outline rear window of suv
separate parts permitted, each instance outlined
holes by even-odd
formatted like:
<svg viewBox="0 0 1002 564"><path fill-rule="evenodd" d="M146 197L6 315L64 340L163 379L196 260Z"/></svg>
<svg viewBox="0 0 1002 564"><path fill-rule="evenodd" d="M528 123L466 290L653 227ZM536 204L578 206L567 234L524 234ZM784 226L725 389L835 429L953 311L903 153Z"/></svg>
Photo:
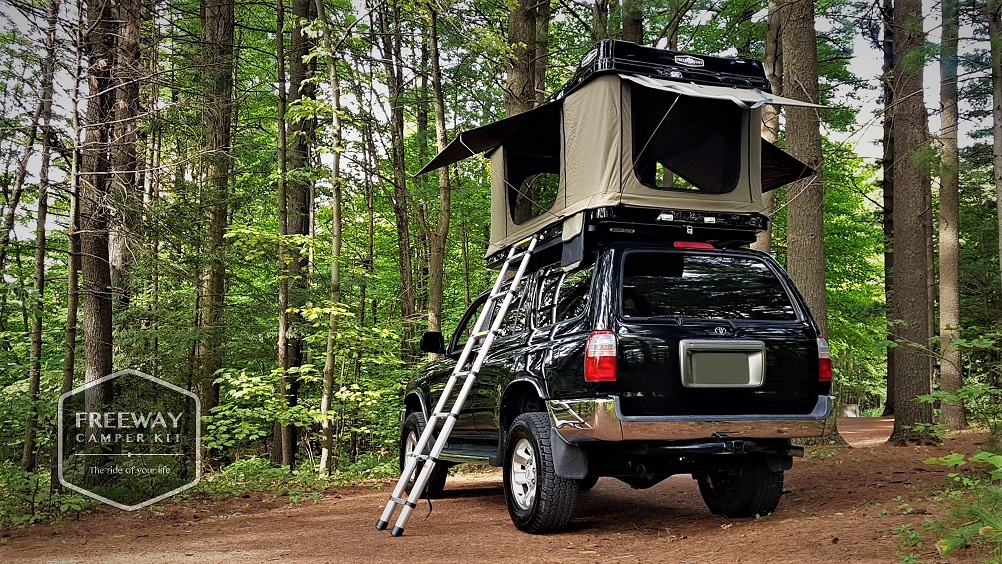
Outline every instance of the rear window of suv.
<svg viewBox="0 0 1002 564"><path fill-rule="evenodd" d="M752 257L698 254L666 251L631 251L624 256L621 296L621 310L624 317L724 319L779 321L793 321L798 317L789 294L772 269L762 260Z"/></svg>

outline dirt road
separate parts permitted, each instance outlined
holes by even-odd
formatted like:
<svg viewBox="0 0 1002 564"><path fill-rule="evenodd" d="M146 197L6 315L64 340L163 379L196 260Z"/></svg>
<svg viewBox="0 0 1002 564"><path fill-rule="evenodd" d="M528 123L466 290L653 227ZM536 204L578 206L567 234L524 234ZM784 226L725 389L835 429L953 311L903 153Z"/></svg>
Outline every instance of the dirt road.
<svg viewBox="0 0 1002 564"><path fill-rule="evenodd" d="M511 562L898 562L893 527L910 522L919 530L924 518L944 515L945 507L929 498L946 477L944 468L922 464L925 458L955 451L972 452L985 436L971 433L949 438L943 447L888 447L882 443L891 430L889 420L840 420L841 431L856 449L816 449L787 473L785 496L775 514L756 520L732 520L711 515L703 504L693 479L678 475L648 490L634 490L611 478L602 478L594 490L581 495L571 530L557 535L533 536L517 532L509 521L502 493L500 472L451 477L443 499L435 500L430 516L426 502L418 507L401 539L373 528L392 485L379 489L357 487L331 492L318 501L301 501L290 506L288 499L259 494L187 507L176 502L159 511L145 509L130 514L105 507L79 521L3 532L0 562ZM920 552L928 559L937 560L928 542Z"/></svg>

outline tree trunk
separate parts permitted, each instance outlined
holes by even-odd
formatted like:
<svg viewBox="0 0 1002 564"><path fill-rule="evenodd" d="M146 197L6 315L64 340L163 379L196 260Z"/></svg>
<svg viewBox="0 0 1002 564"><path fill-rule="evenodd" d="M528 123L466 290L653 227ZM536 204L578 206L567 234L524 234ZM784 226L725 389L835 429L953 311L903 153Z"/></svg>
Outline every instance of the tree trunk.
<svg viewBox="0 0 1002 564"><path fill-rule="evenodd" d="M330 276L331 285L330 302L331 311L329 315L328 330L322 387L321 412L322 444L320 466L320 475L330 476L334 468L333 448L334 444L333 422L331 412L334 384L335 351L338 328L338 311L341 300L341 280L340 267L342 240L342 192L340 176L340 152L342 141L342 127L340 117L340 85L337 68L338 60L335 54L331 23L327 15L323 0L316 0L318 18L323 27L323 42L327 54L328 80L331 91L332 125L331 130L333 147L330 180L332 187L332 217L331 222L332 256Z"/></svg>
<svg viewBox="0 0 1002 564"><path fill-rule="evenodd" d="M114 213L111 219L109 235L109 247L112 285L115 299L114 309L126 309L130 301L130 290L128 286L129 259L128 242L138 222L142 207L142 194L138 181L139 176L136 144L138 137L137 117L140 100L140 82L142 75L140 52L140 31L142 27L144 7L141 0L119 0L115 5L117 13L117 42L115 60L113 124L110 149L112 172L111 197Z"/></svg>
<svg viewBox="0 0 1002 564"><path fill-rule="evenodd" d="M782 58L780 25L782 20L778 11L776 0L769 0L768 5L767 25L765 41L765 72L772 86L773 92L782 92ZM757 235L756 240L750 247L767 253L771 252L772 242L772 223L776 207L775 202L777 192L773 190L762 194L763 211L769 218L769 223L767 229ZM765 140L774 144L779 141L780 119L780 111L778 107L773 105L765 105L762 110L762 135Z"/></svg>
<svg viewBox="0 0 1002 564"><path fill-rule="evenodd" d="M992 86L993 144L993 166L999 231L998 238L1000 259L1002 259L1002 0L987 0L987 6L988 32L989 30ZM1002 275L1002 262L999 263L1000 275Z"/></svg>
<svg viewBox="0 0 1002 564"><path fill-rule="evenodd" d="M36 218L35 241L34 290L35 291L31 335L29 371L29 388L28 393L31 404L25 427L25 439L22 456L22 468L27 472L34 472L36 467L36 441L39 413L39 398L42 362L42 335L44 310L46 227L49 187L49 172L52 136L50 130L52 113L53 79L55 69L57 21L59 9L59 0L51 0L48 15L48 27L46 39L46 55L42 71L41 100L43 107L42 116L42 148L39 172L39 192Z"/></svg>
<svg viewBox="0 0 1002 564"><path fill-rule="evenodd" d="M941 153L940 173L939 250L940 356L940 387L942 391L953 394L963 383L960 350L952 341L960 337L959 270L959 167L958 144L958 85L957 81L958 61L958 39L959 19L958 0L942 0L942 32L940 70L941 129L940 133ZM966 427L963 403L958 401L941 403L941 422L949 429L962 429Z"/></svg>
<svg viewBox="0 0 1002 564"><path fill-rule="evenodd" d="M277 92L278 140L277 152L278 164L277 190L279 225L278 264L279 271L277 352L279 367L286 372L290 367L288 356L288 300L289 281L287 276L285 238L288 233L286 180L287 168L287 127L286 108L287 104L285 58L285 0L277 0L276 25ZM283 428L277 421L274 426L273 443L270 455L271 464L280 464L282 460ZM284 397L285 393L284 380L280 379L277 385L277 392Z"/></svg>
<svg viewBox="0 0 1002 564"><path fill-rule="evenodd" d="M882 43L883 65L883 129L882 182L883 204L884 258L885 311L887 324L888 341L894 341L896 332L893 322L893 275L894 255L893 251L894 207L894 167L893 107L894 93L893 85L894 57L893 0L883 0L882 13L884 24L884 35ZM895 361L900 351L895 347L889 347L887 351L886 382L886 397L883 416L894 415L895 401L894 381Z"/></svg>
<svg viewBox="0 0 1002 564"><path fill-rule="evenodd" d="M641 0L623 0L622 7L623 11L622 40L629 41L642 45L644 44L644 24Z"/></svg>
<svg viewBox="0 0 1002 564"><path fill-rule="evenodd" d="M926 248L932 243L925 236L926 193L930 190L930 175L927 167L916 159L916 155L928 147L928 130L922 83L922 66L913 64L914 53L923 48L922 12L920 0L897 0L893 19L896 43L894 51L894 99L892 132L894 137L895 198L893 215L895 234L894 243L895 263L893 272L894 320L899 323L896 332L902 351L895 360L895 423L891 442L900 445L915 440L925 440L930 438L914 429L915 424L929 424L933 422L932 405L915 401L916 396L931 393L931 358L928 351L929 343L927 268Z"/></svg>
<svg viewBox="0 0 1002 564"><path fill-rule="evenodd" d="M204 172L203 205L205 209L205 260L201 280L200 329L203 336L198 345L197 387L203 412L208 414L218 403L219 387L214 382L217 371L222 368L223 313L225 293L224 237L228 219L229 184L231 173L231 140L234 58L233 52L235 15L233 0L203 0L202 45L206 127L203 143L202 165Z"/></svg>
<svg viewBox="0 0 1002 564"><path fill-rule="evenodd" d="M819 172L816 176L793 184L788 191L787 269L806 300L820 327L822 334L827 334L827 312L825 283L823 207L824 199L820 121L817 109L788 106L786 110L786 136L790 153ZM803 0L780 0L778 4L782 18L783 96L818 103L818 68L813 3Z"/></svg>
<svg viewBox="0 0 1002 564"><path fill-rule="evenodd" d="M44 102L40 101L33 116L25 144L25 150L20 161L18 169L15 174L13 185L7 198L3 229L0 233L0 271L4 271L6 264L6 256L11 236L14 230L16 219L16 213L21 199L30 161L34 154L34 148L38 134L38 125L43 108Z"/></svg>
<svg viewBox="0 0 1002 564"><path fill-rule="evenodd" d="M443 291L446 247L451 215L451 191L448 167L440 167L439 172L439 214L434 230L430 230L428 330L442 332ZM430 47L433 99L437 148L440 153L447 146L446 135L445 112L437 28L437 13L431 9L430 30Z"/></svg>
<svg viewBox="0 0 1002 564"><path fill-rule="evenodd" d="M316 129L316 120L312 118L301 118L290 124L290 139L287 148L287 164L290 175L286 178L287 212L287 234L309 236L311 182L308 171L311 160L310 152ZM302 26L316 19L316 4L311 0L293 0L292 8L295 24L292 28L289 58L289 83L294 88L289 103L309 104L315 97L316 87L314 81L316 62L303 60L313 49L313 42ZM290 367L299 367L304 363L305 347L305 330L302 309L306 305L308 288L307 279L308 265L302 248L294 248L287 258L287 275L291 282L289 290L287 341L287 360ZM298 443L298 429L293 423L283 427L282 463L294 469ZM289 407L297 406L300 381L297 373L286 371L284 375L285 383L285 396Z"/></svg>
<svg viewBox="0 0 1002 564"><path fill-rule="evenodd" d="M399 5L383 3L379 10L379 22L382 35L381 47L390 105L391 160L393 172L393 190L391 201L396 224L398 251L398 266L400 275L401 315L401 341L402 358L406 361L415 359L417 355L414 339L415 309L415 290L413 276L412 257L406 165L404 117L404 103L402 98L404 93L402 47Z"/></svg>
<svg viewBox="0 0 1002 564"><path fill-rule="evenodd" d="M60 396L72 390L75 378L76 351L78 324L79 294L78 275L80 268L80 246L78 233L80 224L79 197L79 181L80 151L74 148L71 156L69 180L69 214L67 232L67 299L65 329L63 348L64 354ZM80 84L82 77L82 54L80 36L82 28L82 14L77 13L77 43L73 92L71 106L71 120L74 139L80 139L79 101L80 97ZM58 468L59 461L56 442L52 447L50 485L54 491L62 491Z"/></svg>
<svg viewBox="0 0 1002 564"><path fill-rule="evenodd" d="M111 4L102 0L88 0L86 5L88 26L83 40L88 56L88 87L89 91L80 172L80 195L81 221L80 244L84 302L84 349L86 362L85 381L90 382L110 374L113 368L112 293L108 243L109 211L106 203L110 186L109 155L109 134L114 94L111 70L114 66L115 34L114 16ZM85 401L88 407L100 406L109 400L108 385L93 386L87 390Z"/></svg>
<svg viewBox="0 0 1002 564"><path fill-rule="evenodd" d="M508 63L505 96L506 116L513 116L533 108L537 99L535 84L539 75L545 76L545 67L537 73L535 65L545 49L545 44L537 50L537 38L541 35L537 23L537 2L530 0L519 0L511 9L509 16L508 43L513 48ZM533 187L528 188L523 192L521 186L514 186L517 191L512 217L515 223L523 223L532 217L532 204L537 200L537 190Z"/></svg>
<svg viewBox="0 0 1002 564"><path fill-rule="evenodd" d="M549 53L549 27L552 14L552 9L549 0L542 0L538 5L535 18L536 32L533 65L535 100L536 105L542 104L548 93L546 81Z"/></svg>

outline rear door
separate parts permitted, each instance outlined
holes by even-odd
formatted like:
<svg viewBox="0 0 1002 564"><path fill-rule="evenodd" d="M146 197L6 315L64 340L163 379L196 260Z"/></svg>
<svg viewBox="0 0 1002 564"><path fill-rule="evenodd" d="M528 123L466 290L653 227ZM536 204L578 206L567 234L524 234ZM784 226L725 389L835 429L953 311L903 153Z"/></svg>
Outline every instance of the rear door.
<svg viewBox="0 0 1002 564"><path fill-rule="evenodd" d="M620 283L619 310L619 356L617 384L624 416L772 414L805 414L814 407L819 392L816 329L801 299L776 262L762 255L735 251L689 251L658 249L635 249L621 252L617 264Z"/></svg>

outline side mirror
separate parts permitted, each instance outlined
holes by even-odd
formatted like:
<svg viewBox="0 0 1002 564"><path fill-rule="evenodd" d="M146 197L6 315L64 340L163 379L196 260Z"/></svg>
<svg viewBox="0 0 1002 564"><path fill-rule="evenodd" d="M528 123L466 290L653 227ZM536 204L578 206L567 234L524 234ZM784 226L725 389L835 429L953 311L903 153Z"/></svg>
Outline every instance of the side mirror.
<svg viewBox="0 0 1002 564"><path fill-rule="evenodd" d="M423 334L420 341L420 350L424 352L438 354L445 354L445 344L442 332L430 331Z"/></svg>

